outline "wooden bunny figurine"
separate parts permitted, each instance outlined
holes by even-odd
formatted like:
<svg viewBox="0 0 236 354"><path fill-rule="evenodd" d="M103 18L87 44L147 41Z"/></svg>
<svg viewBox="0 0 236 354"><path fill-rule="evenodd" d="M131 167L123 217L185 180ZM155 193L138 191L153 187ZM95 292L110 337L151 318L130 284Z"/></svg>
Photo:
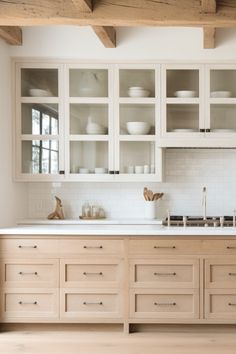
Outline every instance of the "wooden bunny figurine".
<svg viewBox="0 0 236 354"><path fill-rule="evenodd" d="M49 220L58 219L62 220L64 219L64 215L62 205L61 199L55 196L56 202L56 204L55 211L49 214L48 217Z"/></svg>

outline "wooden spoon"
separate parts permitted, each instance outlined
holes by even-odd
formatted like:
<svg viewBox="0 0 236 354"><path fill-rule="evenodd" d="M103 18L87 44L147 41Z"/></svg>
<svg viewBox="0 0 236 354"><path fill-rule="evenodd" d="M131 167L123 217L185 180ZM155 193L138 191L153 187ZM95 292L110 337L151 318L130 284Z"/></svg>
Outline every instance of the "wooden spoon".
<svg viewBox="0 0 236 354"><path fill-rule="evenodd" d="M147 191L148 191L147 187L144 187L143 195L145 200L148 201Z"/></svg>
<svg viewBox="0 0 236 354"><path fill-rule="evenodd" d="M147 193L148 199L149 201L153 201L153 192L150 190L148 190Z"/></svg>

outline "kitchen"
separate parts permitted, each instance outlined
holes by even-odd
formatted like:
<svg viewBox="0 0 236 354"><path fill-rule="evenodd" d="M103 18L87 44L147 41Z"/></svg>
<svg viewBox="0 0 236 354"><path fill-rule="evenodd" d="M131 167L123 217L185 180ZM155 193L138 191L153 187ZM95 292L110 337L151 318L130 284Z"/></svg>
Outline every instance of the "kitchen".
<svg viewBox="0 0 236 354"><path fill-rule="evenodd" d="M178 353L175 347L180 340L182 348L190 353L205 352L226 353L235 348L234 332L236 292L235 233L234 220L236 191L235 186L236 166L235 124L234 120L236 69L236 30L232 28L220 28L216 30L214 49L204 49L202 27L120 27L116 25L116 48L105 48L91 27L66 26L66 22L58 26L34 26L19 19L23 34L23 44L15 46L0 42L0 66L1 172L0 176L1 278L1 310L0 319L2 328L0 348L5 354L11 351L13 344L23 345L25 353L47 352L52 344L57 352L77 352L74 346L78 333L82 333L86 340L77 342L78 350L97 352L90 342L99 343L104 353L109 347L117 351L139 351ZM59 146L59 159L56 173L42 173L43 164L36 166L28 152L37 147L37 142L57 141ZM28 112L35 110L47 107L46 116L56 111L59 122L58 134L35 132ZM144 187L165 195L156 202L155 219L145 217ZM104 209L106 219L88 221L79 219L85 203ZM149 122L149 134L132 134L127 131L127 121ZM65 220L48 221L47 217L55 208L55 195L61 199ZM107 127L108 132L88 133L89 115L94 123ZM134 97L129 88L142 87L149 93L147 97ZM32 89L50 89L52 95L40 98ZM34 351L25 337L24 330L29 331L34 345ZM203 217L195 226L188 217ZM84 93L89 86L97 92ZM13 25L5 20L3 15L2 25ZM174 216L178 216L177 226L173 226ZM49 344L40 347L42 338ZM204 221L204 216L218 218ZM218 4L217 14L224 10ZM56 333L63 334L58 340ZM164 219L166 226L160 225Z"/></svg>

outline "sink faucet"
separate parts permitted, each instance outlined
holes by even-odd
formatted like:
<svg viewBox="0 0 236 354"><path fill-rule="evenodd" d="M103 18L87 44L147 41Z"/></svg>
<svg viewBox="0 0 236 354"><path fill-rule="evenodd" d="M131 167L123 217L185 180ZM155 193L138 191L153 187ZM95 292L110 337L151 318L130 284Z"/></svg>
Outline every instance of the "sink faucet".
<svg viewBox="0 0 236 354"><path fill-rule="evenodd" d="M202 198L203 214L203 219L206 220L207 220L207 214L206 216L207 210L206 211L207 207L207 192L206 187L203 187L202 194Z"/></svg>

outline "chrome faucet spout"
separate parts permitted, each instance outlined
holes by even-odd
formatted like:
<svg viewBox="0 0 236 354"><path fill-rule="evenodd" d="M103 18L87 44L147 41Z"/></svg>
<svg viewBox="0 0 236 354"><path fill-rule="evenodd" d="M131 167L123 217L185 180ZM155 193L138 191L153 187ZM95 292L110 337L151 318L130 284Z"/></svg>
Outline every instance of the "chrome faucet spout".
<svg viewBox="0 0 236 354"><path fill-rule="evenodd" d="M202 199L203 213L203 219L206 220L207 220L207 192L206 187L203 187L202 195Z"/></svg>

